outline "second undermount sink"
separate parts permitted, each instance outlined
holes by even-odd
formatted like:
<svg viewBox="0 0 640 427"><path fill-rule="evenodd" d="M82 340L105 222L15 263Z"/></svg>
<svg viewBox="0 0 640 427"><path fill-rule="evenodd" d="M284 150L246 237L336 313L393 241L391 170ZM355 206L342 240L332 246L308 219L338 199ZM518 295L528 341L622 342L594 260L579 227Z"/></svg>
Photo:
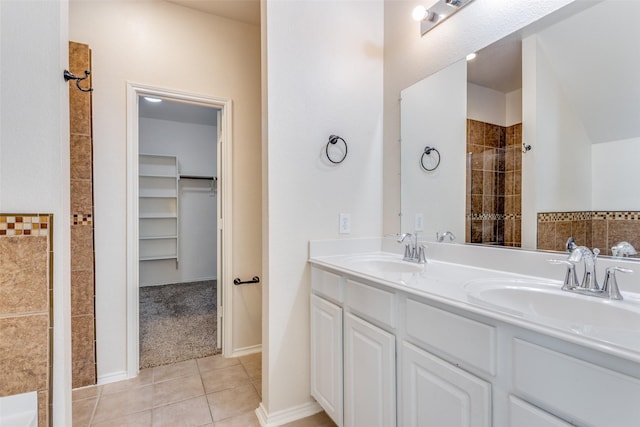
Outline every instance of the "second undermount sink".
<svg viewBox="0 0 640 427"><path fill-rule="evenodd" d="M532 319L549 320L556 324L578 332L587 334L605 329L640 333L640 308L638 304L625 301L614 301L562 291L559 285L549 282L512 279L484 279L469 281L465 286L469 301L493 308L506 313Z"/></svg>
<svg viewBox="0 0 640 427"><path fill-rule="evenodd" d="M374 274L401 273L416 273L424 270L424 264L413 263L404 261L399 258L385 257L364 257L355 259L349 263L349 267L359 270Z"/></svg>

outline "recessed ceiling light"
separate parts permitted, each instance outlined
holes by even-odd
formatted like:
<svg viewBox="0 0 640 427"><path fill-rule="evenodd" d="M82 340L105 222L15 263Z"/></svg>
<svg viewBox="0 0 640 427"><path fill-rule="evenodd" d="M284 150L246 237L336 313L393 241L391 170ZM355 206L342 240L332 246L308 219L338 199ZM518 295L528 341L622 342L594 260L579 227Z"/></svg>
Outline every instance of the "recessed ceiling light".
<svg viewBox="0 0 640 427"><path fill-rule="evenodd" d="M158 98L145 96L144 99L149 102L154 103L158 103L162 102L162 99Z"/></svg>
<svg viewBox="0 0 640 427"><path fill-rule="evenodd" d="M477 56L478 55L474 52L475 53L471 53L466 56L466 60L469 61L470 61L476 58Z"/></svg>

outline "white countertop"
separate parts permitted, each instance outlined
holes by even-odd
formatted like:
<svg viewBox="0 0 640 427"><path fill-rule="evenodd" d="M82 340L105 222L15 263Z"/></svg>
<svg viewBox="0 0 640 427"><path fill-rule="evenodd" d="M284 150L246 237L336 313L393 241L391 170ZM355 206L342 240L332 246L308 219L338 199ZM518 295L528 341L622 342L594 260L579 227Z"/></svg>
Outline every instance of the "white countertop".
<svg viewBox="0 0 640 427"><path fill-rule="evenodd" d="M375 245L356 245L355 250L337 251L341 255L327 255L327 251L311 250L309 261L312 265L376 283L453 307L587 347L635 362L640 364L640 295L624 291L625 301L614 301L560 291L563 282L539 276L526 275L439 260L429 259L420 271L403 273L397 272L371 271L360 261L370 259L387 259L394 262L400 262L402 257L397 254L375 250ZM537 288L550 292L558 292L568 313L563 320L543 315L528 313L502 306L495 306L475 298L468 284L479 283L507 283L511 286L528 286L534 284ZM588 303L603 304L604 314L615 304L613 315L607 317L606 325L590 322L569 322L572 303L584 304L585 298ZM616 322L616 313L623 313L626 321ZM556 269L558 278L563 277L563 271Z"/></svg>

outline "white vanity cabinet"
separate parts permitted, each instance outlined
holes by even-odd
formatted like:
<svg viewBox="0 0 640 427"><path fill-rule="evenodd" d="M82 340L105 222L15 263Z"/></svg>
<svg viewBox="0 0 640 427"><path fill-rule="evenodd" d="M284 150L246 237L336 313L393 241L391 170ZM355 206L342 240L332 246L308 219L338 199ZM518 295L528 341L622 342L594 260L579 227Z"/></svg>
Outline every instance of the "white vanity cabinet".
<svg viewBox="0 0 640 427"><path fill-rule="evenodd" d="M395 336L349 313L346 312L344 326L344 425L348 427L392 427L396 425L395 396Z"/></svg>
<svg viewBox="0 0 640 427"><path fill-rule="evenodd" d="M311 394L339 426L358 427L380 426L497 427L565 427L572 425L591 427L640 427L640 363L533 327L500 318L477 308L442 300L406 287L390 285L326 266L312 265L311 323Z"/></svg>
<svg viewBox="0 0 640 427"><path fill-rule="evenodd" d="M462 427L491 427L491 385L484 381L429 353L407 342L403 342L401 367L402 377L399 381L400 385L400 419L403 426L410 427L433 426Z"/></svg>
<svg viewBox="0 0 640 427"><path fill-rule="evenodd" d="M342 425L343 397L343 363L342 354L343 342L342 328L343 323L341 307L312 293L311 298L311 340L311 395L316 399L326 412L338 425Z"/></svg>

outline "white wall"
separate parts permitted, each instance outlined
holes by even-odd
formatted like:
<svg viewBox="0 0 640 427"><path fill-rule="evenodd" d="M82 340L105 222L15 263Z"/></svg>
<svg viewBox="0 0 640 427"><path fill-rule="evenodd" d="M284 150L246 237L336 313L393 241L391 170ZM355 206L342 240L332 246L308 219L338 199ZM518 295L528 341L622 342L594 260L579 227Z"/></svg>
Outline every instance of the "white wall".
<svg viewBox="0 0 640 427"><path fill-rule="evenodd" d="M54 338L53 343L53 421L55 426L71 425L71 381L70 238L69 159L69 121L68 84L62 79L62 72L68 65L67 3L63 1L4 1L0 2L0 213L54 213L53 232L53 289Z"/></svg>
<svg viewBox="0 0 640 427"><path fill-rule="evenodd" d="M394 233L399 231L398 213L400 210L399 183L400 171L400 150L398 142L400 134L400 116L398 99L400 91L421 79L465 57L468 53L476 51L568 4L574 0L537 0L533 2L519 2L499 0L486 0L472 2L453 17L421 37L419 31L419 24L411 21L411 12L416 2L409 0L385 0L384 101L384 182L384 199L383 216L385 233Z"/></svg>
<svg viewBox="0 0 640 427"><path fill-rule="evenodd" d="M216 279L217 270L216 265L216 233L217 229L216 204L217 191L211 181L181 179L179 183L178 238L180 260L177 266L175 260L140 261L140 286L157 285ZM207 125L141 117L139 121L139 153L161 154L177 156L180 174L204 176L216 176L216 156L217 128L214 123Z"/></svg>
<svg viewBox="0 0 640 427"><path fill-rule="evenodd" d="M533 149L523 157L523 182L522 195L523 215L522 224L523 236L522 243L523 247L536 248L536 212L557 212L581 210L591 210L591 143L583 124L564 92L550 66L548 59L538 43L537 35L523 40L523 140L532 145Z"/></svg>
<svg viewBox="0 0 640 427"><path fill-rule="evenodd" d="M622 211L629 210L633 211L638 210L638 200L640 200L640 188L637 184L638 180L638 159L640 159L640 138L634 138L597 144L592 144L592 170L593 174L592 187L592 210L609 211L615 210Z"/></svg>
<svg viewBox="0 0 640 427"><path fill-rule="evenodd" d="M504 93L488 88L467 82L467 118L483 122L502 126L506 126L506 118L507 114L506 107L506 97Z"/></svg>
<svg viewBox="0 0 640 427"><path fill-rule="evenodd" d="M518 89L505 94L506 104L506 117L505 126L509 127L515 124L522 123L522 89Z"/></svg>
<svg viewBox="0 0 640 427"><path fill-rule="evenodd" d="M126 320L126 115L126 81L233 100L233 212L233 275L243 277L260 275L261 264L260 125L260 27L216 17L162 1L72 1L70 5L70 39L89 44L92 50L94 91L93 100L96 281L96 317L98 378L104 381L123 375L126 370L127 325ZM233 287L234 347L243 348L260 345L261 286Z"/></svg>
<svg viewBox="0 0 640 427"><path fill-rule="evenodd" d="M266 25L263 29L265 39L268 110L263 112L268 131L264 159L265 201L265 232L268 238L265 254L265 285L263 347L263 398L261 412L269 421L297 408L315 408L309 393L309 303L310 273L307 261L309 239L373 236L381 234L382 189L382 113L383 1L339 1L269 1L265 3ZM349 155L341 165L331 165L324 157L324 149L330 134L342 136L349 145ZM338 217L340 212L351 214L352 232L349 236L338 235Z"/></svg>
<svg viewBox="0 0 640 427"><path fill-rule="evenodd" d="M466 153L467 85L467 67L466 60L461 60L402 91L401 96L401 141L402 185L401 189L402 211L401 229L403 233L416 231L416 214L423 214L424 229L418 237L431 241L435 240L436 232L450 231L461 239L465 234L465 195L467 158ZM425 146L435 147L440 152L440 165L433 171L425 171L420 164ZM430 158L425 158L425 164L429 165ZM504 122L504 107L501 115ZM504 100L504 94L500 98Z"/></svg>
<svg viewBox="0 0 640 427"><path fill-rule="evenodd" d="M505 93L471 83L467 83L467 117L470 119L501 126L508 127L522 122L522 90L518 89L508 93Z"/></svg>

